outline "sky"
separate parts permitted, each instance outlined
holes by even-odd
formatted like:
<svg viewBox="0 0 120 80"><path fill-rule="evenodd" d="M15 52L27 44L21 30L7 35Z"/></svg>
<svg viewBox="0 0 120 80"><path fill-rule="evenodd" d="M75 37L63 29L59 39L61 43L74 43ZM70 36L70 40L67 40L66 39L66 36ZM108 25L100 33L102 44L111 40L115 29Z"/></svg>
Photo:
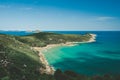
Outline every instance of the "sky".
<svg viewBox="0 0 120 80"><path fill-rule="evenodd" d="M108 30L112 31L115 30L120 31L120 0L0 0L0 30L34 30L53 31L97 31L110 31Z"/></svg>

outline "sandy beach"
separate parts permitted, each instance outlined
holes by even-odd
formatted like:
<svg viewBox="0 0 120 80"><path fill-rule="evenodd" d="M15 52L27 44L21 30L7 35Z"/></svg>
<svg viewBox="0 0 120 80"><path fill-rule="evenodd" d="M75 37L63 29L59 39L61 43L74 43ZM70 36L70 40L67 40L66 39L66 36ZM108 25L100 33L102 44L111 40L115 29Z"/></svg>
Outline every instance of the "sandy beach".
<svg viewBox="0 0 120 80"><path fill-rule="evenodd" d="M44 68L40 68L40 72L42 73L51 74L53 75L55 71L55 69L51 66L50 66L43 53L42 52L42 51L46 51L51 48L61 46L74 46L78 44L79 43L89 43L97 41L94 39L96 39L96 35L94 34L90 34L92 37L88 40L90 41L76 42L69 42L57 44L50 44L44 47L33 47L33 49L39 52L40 61L41 61L43 65L44 63Z"/></svg>
<svg viewBox="0 0 120 80"><path fill-rule="evenodd" d="M65 44L64 43L58 44L52 44L48 45L45 47L33 47L33 49L39 52L40 61L41 61L45 68L40 68L40 72L42 73L51 74L53 75L55 70L52 66L50 66L44 55L45 54L41 52L43 51L47 51L47 49L48 49L59 46L72 46L76 45L70 42L69 42Z"/></svg>

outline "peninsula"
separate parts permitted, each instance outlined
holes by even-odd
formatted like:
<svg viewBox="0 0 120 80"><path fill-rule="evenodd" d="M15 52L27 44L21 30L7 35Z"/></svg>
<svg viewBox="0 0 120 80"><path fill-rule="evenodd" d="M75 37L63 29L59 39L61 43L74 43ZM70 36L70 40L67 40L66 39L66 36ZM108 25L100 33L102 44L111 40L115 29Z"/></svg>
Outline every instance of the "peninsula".
<svg viewBox="0 0 120 80"><path fill-rule="evenodd" d="M14 80L16 79L21 80L25 79L30 80L35 80L39 79L46 78L46 80L54 80L54 78L52 77L54 74L55 69L51 67L45 58L41 51L42 50L53 47L58 46L70 46L79 43L83 43L94 42L95 40L96 35L92 34L79 35L69 34L62 34L47 32L38 32L40 33L35 33L30 35L22 36L16 36L12 35L0 34L0 69L2 72L0 71L0 78L2 79L7 78L8 80L10 79Z"/></svg>

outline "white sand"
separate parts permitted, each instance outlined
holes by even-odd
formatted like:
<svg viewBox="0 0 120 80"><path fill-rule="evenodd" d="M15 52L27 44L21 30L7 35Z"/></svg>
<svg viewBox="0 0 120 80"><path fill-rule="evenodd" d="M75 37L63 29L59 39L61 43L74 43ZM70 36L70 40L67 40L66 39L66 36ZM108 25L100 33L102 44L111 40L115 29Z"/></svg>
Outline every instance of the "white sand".
<svg viewBox="0 0 120 80"><path fill-rule="evenodd" d="M73 46L79 43L89 43L97 41L94 39L96 39L96 35L94 34L89 34L92 36L89 41L77 42L68 42L64 44L65 43L55 44L50 44L44 47L33 47L34 50L39 51L40 61L44 64L45 68L40 68L40 72L43 73L50 74L54 74L55 69L49 65L49 64L44 56L45 55L41 52L45 50L46 52L47 50L48 49L59 46Z"/></svg>

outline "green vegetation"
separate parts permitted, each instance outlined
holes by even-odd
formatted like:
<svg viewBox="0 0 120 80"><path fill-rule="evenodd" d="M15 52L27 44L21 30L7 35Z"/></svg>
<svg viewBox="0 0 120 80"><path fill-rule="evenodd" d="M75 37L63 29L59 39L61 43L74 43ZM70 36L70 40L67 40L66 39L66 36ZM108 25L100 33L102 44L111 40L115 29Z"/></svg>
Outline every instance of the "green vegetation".
<svg viewBox="0 0 120 80"><path fill-rule="evenodd" d="M51 75L47 75L48 76L47 77L43 77L47 74L40 74L39 69L41 67L43 67L43 63L42 65L39 59L38 53L35 51L31 49L31 47L26 44L23 43L17 40L16 40L14 36L2 35L0 35L0 80L34 80L32 79L37 80L42 80L40 79L45 80L51 80Z"/></svg>
<svg viewBox="0 0 120 80"><path fill-rule="evenodd" d="M31 35L18 37L15 38L22 42L31 46L39 46L37 47L41 46L45 46L49 44L56 44L60 43L73 42L77 42L88 41L91 37L91 35L90 34L82 35L75 35L71 34L73 35L69 34L59 34L53 33L43 32L39 32L41 33L36 33Z"/></svg>
<svg viewBox="0 0 120 80"><path fill-rule="evenodd" d="M120 80L120 77L118 76L112 77L108 75L100 76L94 76L92 77L78 74L71 71L67 71L63 72L61 70L57 69L54 75L42 74L40 74L40 67L44 67L44 65L40 62L38 54L38 52L34 51L31 47L41 46L45 46L49 44L56 44L60 43L73 42L88 41L91 37L92 36L88 34L84 35L74 35L58 34L54 33L40 32L41 33L36 33L31 35L25 36L15 36L0 34L0 80Z"/></svg>
<svg viewBox="0 0 120 80"><path fill-rule="evenodd" d="M72 71L65 71L63 72L59 69L57 69L54 75L55 79L58 80L120 80L120 75L113 76L107 75L108 74L101 76L103 75L99 76L101 75L91 76L81 75L76 73Z"/></svg>

